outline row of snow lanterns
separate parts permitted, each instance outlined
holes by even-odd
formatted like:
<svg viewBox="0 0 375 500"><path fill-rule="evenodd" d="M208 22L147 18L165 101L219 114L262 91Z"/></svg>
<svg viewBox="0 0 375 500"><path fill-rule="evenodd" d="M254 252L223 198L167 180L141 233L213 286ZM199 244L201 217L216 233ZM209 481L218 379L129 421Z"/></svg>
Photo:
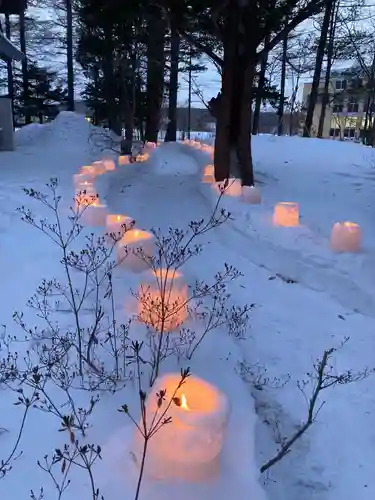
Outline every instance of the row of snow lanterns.
<svg viewBox="0 0 375 500"><path fill-rule="evenodd" d="M179 387L182 375L175 373L167 373L156 381L147 398L146 405L146 419L152 419L156 412L171 417L171 422L160 429L149 442L145 471L150 477L176 478L188 480L205 480L219 471L219 460L229 416L229 404L226 395L215 386L196 376L191 376ZM116 262L130 271L138 273L145 271L148 267L145 260L153 256L155 252L154 234L135 227L135 222L131 217L121 214L108 214L106 206L93 198L97 196L94 186L95 177L117 168L112 160L105 160L86 167L82 167L80 173L73 177L79 202L85 206L85 196L88 204L83 214L83 222L89 226L104 227L108 243L113 244L112 233L119 239L115 242ZM188 316L187 302L188 296L188 288L181 273L175 270L160 269L148 273L145 284L140 284L139 297L146 296L146 307L142 300L138 304L138 317L146 324L160 332L161 320L158 310L161 301L160 288L164 290L164 301L171 305L172 312L163 323L163 331L173 334L184 322ZM133 441L133 452L136 460L140 465L144 445L142 436L137 429ZM167 396L162 402L162 408L157 408L159 399L156 394L165 388ZM119 157L118 165L125 165L129 163L128 157ZM138 256L141 250L144 260ZM173 394L173 400L171 405L169 400ZM151 420L146 426L152 426Z"/></svg>
<svg viewBox="0 0 375 500"><path fill-rule="evenodd" d="M361 227L356 223L346 221L344 222L336 222L333 226L331 231L330 244L331 249L336 252L349 252L353 253L361 251L362 239ZM295 227L299 226L299 207L298 203L292 202L280 202L275 205L273 213L272 222L274 226L285 227ZM252 204L261 204L261 195L258 189L253 186L242 186L240 179L230 179L228 185L223 194L233 197L241 197L246 202ZM214 166L210 164L205 166L203 174L202 183L211 183L214 189L220 192L222 183L216 183L214 175ZM202 144L197 141L184 141L184 143L204 152L210 153L212 159L214 151L212 147Z"/></svg>

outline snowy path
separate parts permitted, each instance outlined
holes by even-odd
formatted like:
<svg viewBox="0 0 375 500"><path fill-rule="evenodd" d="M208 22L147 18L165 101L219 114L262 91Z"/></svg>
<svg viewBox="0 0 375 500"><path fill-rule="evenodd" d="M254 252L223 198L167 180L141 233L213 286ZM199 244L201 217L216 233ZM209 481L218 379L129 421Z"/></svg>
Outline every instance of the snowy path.
<svg viewBox="0 0 375 500"><path fill-rule="evenodd" d="M362 254L353 256L332 254L329 250L320 246L328 244L325 240L322 244L321 237L316 228L306 231L298 237L298 232L294 246L292 236L293 231L269 227L267 232L258 226L270 226L269 216L260 215L258 207L248 207L234 200L228 200L228 208L232 213L235 220L227 222L231 229L231 237L224 236L221 242L230 247L257 266L263 267L273 273L277 273L294 280L311 290L326 293L343 307L353 312L359 312L375 319L375 283L373 277L375 273L375 255L371 249L366 249ZM214 198L205 185L200 184L197 190L201 197L207 209L212 209L215 202ZM192 151L187 147L183 147L186 153L192 155L201 167L207 163L207 158L199 152ZM304 190L298 197L303 208L305 197L308 201L311 194L305 194ZM278 235L287 240L287 244L280 246ZM309 240L314 245L314 240L319 241L320 248L309 245ZM302 246L297 243L299 239L308 241ZM270 207L265 206L265 210L271 212Z"/></svg>
<svg viewBox="0 0 375 500"><path fill-rule="evenodd" d="M354 279L352 272L345 275L335 268L330 269L329 262L297 249L278 246L276 238L271 240L260 231L256 236L241 227L244 218L206 234L202 241L206 249L199 261L192 261L186 268L187 279L209 279L227 262L236 266L245 275L231 290L233 303L255 302L256 306L251 315L251 338L233 344L232 339L221 345L214 337L215 354L221 358L217 366L218 377L239 377L232 372L238 361L245 360L266 367L269 378L291 375L293 381L279 390L266 389L254 392L261 421L278 419L285 434L290 434L305 416L304 402L294 382L303 377L324 349L337 346L347 335L352 339L333 361L337 370L356 369L374 365L375 341L374 303L370 290ZM363 382L339 388L325 395L327 401L316 424L285 459L271 471L271 478L266 487L269 500L373 500L375 490L374 468L375 454L375 433L374 428L375 402L372 378ZM22 308L41 277L54 275L52 251L45 238L21 223L14 209L26 201L18 189L23 185L40 188L53 175L61 179L65 194L71 197L71 176L90 159L86 133L69 120L57 127L41 128L33 140L23 142L16 153L1 154L0 183L0 252L2 262L2 286L6 293L2 298L0 315L1 323L9 322L14 309ZM151 162L123 167L102 177L99 184L105 192L110 211L135 217L139 227L183 227L192 220L206 217L211 213L212 201L200 184L200 169L202 162L185 153L182 146L164 145L154 153ZM39 488L41 475L35 473L35 463L25 464L27 453L16 465L16 472L0 484L0 498L24 499L31 487ZM55 446L56 422L44 419L38 412L31 417L28 453L38 458ZM256 436L258 466L274 454L275 447L270 426L258 423ZM108 408L116 409L116 403L110 398L100 411L104 417L94 438L103 443L113 429L122 424L116 411L108 415ZM11 403L5 394L1 401L2 425L16 431L14 413L6 414ZM213 353L211 343L198 352L198 359L208 362ZM114 480L111 499L129 498ZM278 273L298 279L299 284L286 284L280 279L268 279ZM79 488L67 494L67 500L86 497ZM228 490L225 500L233 495L239 500L250 496ZM240 384L236 397L240 400L249 386ZM369 273L372 268L371 253L366 256ZM246 405L243 406L243 423L247 425ZM47 449L39 446L42 431ZM118 280L128 287L128 281L120 274ZM243 456L241 449L238 454L240 463ZM356 307L362 314L352 313ZM175 498L180 498L177 487Z"/></svg>
<svg viewBox="0 0 375 500"><path fill-rule="evenodd" d="M253 319L253 339L242 346L245 358L252 362L258 362L267 366L269 376L279 377L290 373L293 380L301 379L325 348L338 345L347 335L353 339L340 356L338 369L357 368L373 365L373 352L375 352L374 323L359 314L347 314L355 306L352 301L356 286L349 276L345 278L327 273L328 269L316 267L299 252L278 247L270 242L253 238L231 223L231 229L226 225L211 232L204 243L211 246L211 258L204 260L204 268L198 267L200 277L214 273L220 263L226 261L235 265L245 274L240 286L246 289L246 301L261 304ZM366 485L371 474L371 463L361 461L363 449L375 439L370 423L375 411L375 400L371 395L372 383L369 379L360 384L337 389L330 394L328 403L319 421L306 439L302 440L288 458L270 473L272 478L267 487L271 500L329 500L333 489L338 488L337 495L342 500L352 500L360 490L362 500L371 499L371 490ZM108 186L107 199L111 210L134 217L139 227L181 227L192 220L211 214L212 201L202 194L196 160L182 149L163 147L157 151L149 164L139 165L140 171L135 172L134 168L114 175ZM273 413L290 432L305 414L303 401L296 386L292 385L273 394L258 394L261 416L266 419ZM264 444L271 438L265 426L259 426L261 462L272 454L271 447ZM289 276L298 274L298 281L303 285L288 285L278 280L269 282L269 276L277 272ZM365 307L369 316L373 316L371 309L372 298L363 293L358 295L356 305ZM343 480L340 469L355 467L354 479ZM349 409L355 405L357 427L352 427L353 412ZM179 175L170 173L182 165L184 174ZM333 460L331 454L339 448L341 453ZM244 300L234 292L234 302ZM333 304L328 295L335 298L338 304ZM358 443L357 451L353 451L353 443ZM361 428L361 436L357 434L356 428ZM290 400L288 404L286 410L284 400ZM346 460L350 456L355 465ZM160 175L165 165L164 175ZM318 313L319 318L312 319Z"/></svg>

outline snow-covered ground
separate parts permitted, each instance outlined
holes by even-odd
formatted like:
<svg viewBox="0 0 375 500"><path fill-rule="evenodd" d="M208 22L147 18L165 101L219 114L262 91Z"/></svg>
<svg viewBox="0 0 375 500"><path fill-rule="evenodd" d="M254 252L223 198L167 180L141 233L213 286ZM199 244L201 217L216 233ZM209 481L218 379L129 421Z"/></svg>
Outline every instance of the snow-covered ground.
<svg viewBox="0 0 375 500"><path fill-rule="evenodd" d="M193 374L212 382L227 394L232 408L223 453L222 473L215 481L179 485L144 479L139 499L196 498L274 500L373 500L375 492L374 466L375 448L373 377L323 391L321 402L326 401L313 425L284 459L261 476L258 468L277 453L277 428L281 437L291 436L307 416L306 402L297 385L327 348L336 348L349 336L349 341L332 357L333 371L340 373L346 370L360 371L375 366L374 308L375 234L371 204L375 194L375 159L371 150L356 144L262 135L253 139L256 175L264 199L261 206L247 205L236 199L223 198L234 219L202 236L203 253L189 262L182 271L189 285L198 279L208 281L228 262L240 270L244 275L230 285L229 305L255 304L250 313L250 327L243 340L228 336L224 328L209 333L191 361L180 363L172 357L165 362L163 371L174 371L188 364ZM42 278L60 277L59 253L43 234L21 222L15 209L21 205L42 208L21 194L21 187L41 189L50 177L59 177L65 210L73 197L72 175L101 155L89 140L90 125L77 116L64 112L50 125L25 127L17 133L17 151L0 155L0 248L2 276L0 322L7 325L7 333L23 339L19 327L12 322L12 312L23 310L30 325L42 323L25 305ZM131 216L139 229L185 227L190 221L209 217L216 199L210 186L200 182L203 166L209 162L209 157L182 144L163 144L152 153L149 162L125 165L98 178L97 187L110 212ZM102 393L91 417L86 441L102 446L102 459L95 464L94 474L104 500L134 499L137 470L129 455L134 427L117 409L125 403L138 421L139 404L132 383L115 394ZM0 483L0 498L27 499L33 489L36 499L42 486L46 499L58 498L53 480L35 463L68 441L64 432L59 433L59 418L33 408L28 415L19 448L23 452ZM0 460L7 456L17 438L23 408L14 405L16 394L3 388L0 401ZM365 246L360 254L333 254L328 245L332 223L347 220L361 224ZM118 322L126 322L134 304L129 289L138 287L143 274L134 275L117 268L114 273L115 301ZM271 225L273 205L281 200L300 203L301 228L277 228ZM62 499L93 499L85 472L73 467L70 472L71 482ZM92 394L85 391L74 391L77 405L85 406ZM247 383L239 375L240 364L250 367ZM15 344L22 357L30 346L26 343ZM61 479L62 473L57 469L56 478ZM62 395L56 390L56 402Z"/></svg>

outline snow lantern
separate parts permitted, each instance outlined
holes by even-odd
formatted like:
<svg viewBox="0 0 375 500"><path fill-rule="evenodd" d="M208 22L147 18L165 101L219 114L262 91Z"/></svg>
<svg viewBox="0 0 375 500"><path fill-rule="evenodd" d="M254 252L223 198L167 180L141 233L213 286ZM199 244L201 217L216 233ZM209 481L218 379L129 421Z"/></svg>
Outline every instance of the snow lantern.
<svg viewBox="0 0 375 500"><path fill-rule="evenodd" d="M145 472L147 476L159 479L179 479L191 481L203 481L211 478L219 473L219 461L225 436L229 414L229 404L226 395L213 385L198 377L189 376L180 387L181 375L177 373L169 373L157 379L146 400L145 407L145 419L147 432L154 428L155 423L160 419L164 421L169 418L170 422L161 426L148 442L145 467ZM141 463L144 441L140 432L136 428L133 443L133 455L138 465ZM159 396L161 390L167 391L163 400ZM142 421L138 426L143 429Z"/></svg>
<svg viewBox="0 0 375 500"><path fill-rule="evenodd" d="M149 268L148 262L154 255L154 251L155 247L153 234L143 230L134 228L126 231L122 238L116 243L116 257L117 263L122 265L130 270L134 272L139 272Z"/></svg>
<svg viewBox="0 0 375 500"><path fill-rule="evenodd" d="M92 179L93 180L97 174L97 171L94 166L90 165L86 166L82 166L80 169L79 173L82 174L86 175L91 177Z"/></svg>
<svg viewBox="0 0 375 500"><path fill-rule="evenodd" d="M138 315L140 321L156 331L169 332L176 329L187 319L188 313L187 305L188 297L188 288L181 273L173 269L159 269L150 273L148 282L142 283L139 290Z"/></svg>
<svg viewBox="0 0 375 500"><path fill-rule="evenodd" d="M143 154L138 154L136 157L136 162L144 162L148 160L149 158L149 153L145 152L141 153Z"/></svg>
<svg viewBox="0 0 375 500"><path fill-rule="evenodd" d="M202 180L203 183L213 183L215 182L214 171L214 165L206 165L204 169Z"/></svg>
<svg viewBox="0 0 375 500"><path fill-rule="evenodd" d="M331 250L338 252L350 252L354 253L360 251L361 247L361 243L362 237L361 229L359 225L353 222L338 222L333 225L331 233Z"/></svg>
<svg viewBox="0 0 375 500"><path fill-rule="evenodd" d="M257 187L253 186L243 186L242 189L242 195L243 201L249 204L260 204L262 200L260 191Z"/></svg>
<svg viewBox="0 0 375 500"><path fill-rule="evenodd" d="M274 208L273 219L273 224L276 226L293 227L299 225L299 207L298 203L292 202L281 202L276 204Z"/></svg>
<svg viewBox="0 0 375 500"><path fill-rule="evenodd" d="M86 178L88 177L84 174L77 174L73 176L73 179L76 192L81 191L91 191L91 192L95 190L93 182L90 180Z"/></svg>
<svg viewBox="0 0 375 500"><path fill-rule="evenodd" d="M96 175L100 175L106 173L107 170L103 161L96 161L94 162L93 162L92 166L95 170Z"/></svg>
<svg viewBox="0 0 375 500"><path fill-rule="evenodd" d="M120 155L118 158L118 163L120 166L125 165L126 165L130 164L130 160L129 155Z"/></svg>
<svg viewBox="0 0 375 500"><path fill-rule="evenodd" d="M145 146L147 148L151 149L155 149L157 146L158 145L154 142L152 142L146 141Z"/></svg>
<svg viewBox="0 0 375 500"><path fill-rule="evenodd" d="M111 159L106 159L108 160L103 160L104 167L106 172L110 171L114 171L116 168L114 161Z"/></svg>
<svg viewBox="0 0 375 500"><path fill-rule="evenodd" d="M73 183L76 189L85 184L87 185L92 183L95 177L94 175L87 173L80 173L73 175Z"/></svg>
<svg viewBox="0 0 375 500"><path fill-rule="evenodd" d="M107 212L107 205L100 203L99 199L97 199L91 203L87 206L85 206L83 210L81 219L84 224L88 226L97 227L101 227L105 226L106 222Z"/></svg>
<svg viewBox="0 0 375 500"><path fill-rule="evenodd" d="M98 195L95 188L93 184L87 181L76 185L75 196L75 205L76 211L82 211L83 208L97 201Z"/></svg>
<svg viewBox="0 0 375 500"><path fill-rule="evenodd" d="M231 178L228 180L228 184L225 188L225 181L217 182L216 182L212 184L213 189L219 194L222 193L227 196L234 197L241 197L242 193L242 184L240 179Z"/></svg>
<svg viewBox="0 0 375 500"><path fill-rule="evenodd" d="M134 221L132 218L125 215L117 214L108 214L106 218L106 238L109 243L113 243L114 241L122 238L126 231L134 225ZM113 232L115 239L110 236Z"/></svg>

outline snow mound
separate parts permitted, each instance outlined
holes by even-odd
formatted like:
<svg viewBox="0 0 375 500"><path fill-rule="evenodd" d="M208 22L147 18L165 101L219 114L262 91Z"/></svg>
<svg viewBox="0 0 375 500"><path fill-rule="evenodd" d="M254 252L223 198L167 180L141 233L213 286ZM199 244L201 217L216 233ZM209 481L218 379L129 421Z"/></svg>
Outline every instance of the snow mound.
<svg viewBox="0 0 375 500"><path fill-rule="evenodd" d="M27 145L34 142L40 135L45 129L45 125L37 123L33 123L22 127L16 131L15 136L15 142L16 146L20 146Z"/></svg>
<svg viewBox="0 0 375 500"><path fill-rule="evenodd" d="M74 143L84 140L88 141L92 126L85 118L84 116L73 112L65 111L61 111L54 121L49 124L53 138L62 141L71 141Z"/></svg>

